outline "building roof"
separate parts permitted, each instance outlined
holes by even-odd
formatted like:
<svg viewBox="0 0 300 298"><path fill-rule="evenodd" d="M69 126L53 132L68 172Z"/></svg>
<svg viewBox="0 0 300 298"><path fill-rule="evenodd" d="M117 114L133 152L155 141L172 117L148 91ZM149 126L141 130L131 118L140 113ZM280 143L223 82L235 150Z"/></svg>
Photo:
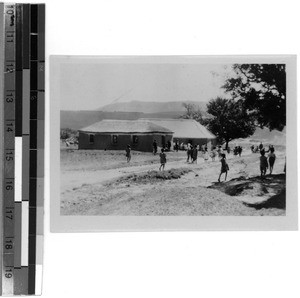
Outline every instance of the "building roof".
<svg viewBox="0 0 300 298"><path fill-rule="evenodd" d="M196 121L192 119L170 119L148 118L142 118L138 121L143 121L147 120L155 124L166 128L174 132L173 138L174 136L175 140L177 138L186 138L197 139L195 138L202 139L215 139L216 137L202 125Z"/></svg>
<svg viewBox="0 0 300 298"><path fill-rule="evenodd" d="M79 130L80 132L101 133L132 133L130 134L137 133L156 133L171 134L174 132L169 129L154 123L148 120L116 120L106 119Z"/></svg>

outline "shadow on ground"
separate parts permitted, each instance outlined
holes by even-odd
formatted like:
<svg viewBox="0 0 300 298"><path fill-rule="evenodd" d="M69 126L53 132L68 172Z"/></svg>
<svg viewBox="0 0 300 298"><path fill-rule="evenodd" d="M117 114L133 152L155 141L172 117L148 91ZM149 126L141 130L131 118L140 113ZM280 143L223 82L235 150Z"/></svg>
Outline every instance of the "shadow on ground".
<svg viewBox="0 0 300 298"><path fill-rule="evenodd" d="M269 208L286 209L286 189L284 188L280 193L276 195L271 197L265 201L263 202L254 204L244 203L246 206L255 208L257 210L264 208L268 209Z"/></svg>
<svg viewBox="0 0 300 298"><path fill-rule="evenodd" d="M286 178L285 174L280 174L276 175L268 175L263 178L259 176L248 178L243 176L226 182L215 183L207 188L216 189L225 193L228 195L238 197L246 206L254 208L258 210L264 208L268 209L269 208L286 209Z"/></svg>

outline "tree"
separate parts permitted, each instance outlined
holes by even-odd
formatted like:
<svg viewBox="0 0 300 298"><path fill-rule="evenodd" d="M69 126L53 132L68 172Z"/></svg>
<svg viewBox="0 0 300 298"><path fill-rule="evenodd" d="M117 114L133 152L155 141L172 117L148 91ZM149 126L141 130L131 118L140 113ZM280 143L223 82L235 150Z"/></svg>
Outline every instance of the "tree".
<svg viewBox="0 0 300 298"><path fill-rule="evenodd" d="M222 143L226 142L226 150L230 141L237 138L245 138L253 134L255 130L255 121L252 115L248 113L244 106L243 100L238 100L228 99L217 97L216 99L210 100L207 106L207 111L210 115L210 118L205 119L204 123L209 130L217 136L218 142Z"/></svg>
<svg viewBox="0 0 300 298"><path fill-rule="evenodd" d="M183 103L182 105L186 110L185 114L182 116L181 117L181 118L186 119L193 119L202 124L204 124L204 121L202 112L199 107L196 107L196 105L191 103Z"/></svg>
<svg viewBox="0 0 300 298"><path fill-rule="evenodd" d="M276 129L282 131L286 124L286 76L285 65L281 64L236 64L232 66L236 76L227 79L223 88L236 100L243 100L244 108L254 116L257 124L261 127L267 127L271 130Z"/></svg>

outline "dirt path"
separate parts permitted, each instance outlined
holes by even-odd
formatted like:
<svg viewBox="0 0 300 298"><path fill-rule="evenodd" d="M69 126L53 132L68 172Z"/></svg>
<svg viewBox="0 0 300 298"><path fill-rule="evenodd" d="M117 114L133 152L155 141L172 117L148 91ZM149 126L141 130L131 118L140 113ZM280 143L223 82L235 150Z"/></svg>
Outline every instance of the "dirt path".
<svg viewBox="0 0 300 298"><path fill-rule="evenodd" d="M115 179L134 173L140 173L158 169L160 165L159 163L152 163L154 164L128 167L106 170L82 171L62 171L61 176L61 192L70 191L85 185L86 184L102 184L111 180ZM212 177L217 178L219 172L220 164L217 158L215 162L210 161L204 162L204 159L199 159L197 164L186 163L185 158L180 161L172 161L167 163L166 168L170 169L173 168L175 169L185 167L191 168L193 172L182 179L190 180L191 176L199 175L197 180L201 186L210 186ZM235 163L236 165L230 171L230 177L236 177L246 166L241 158L239 163L236 157Z"/></svg>
<svg viewBox="0 0 300 298"><path fill-rule="evenodd" d="M200 157L197 164L186 163L185 155L175 161L167 161L166 170L185 168L192 170L179 179L151 181L137 182L126 182L127 177L133 174L143 174L149 171L157 171L160 164L155 161L150 164L128 166L106 170L97 168L97 162L94 167L80 171L80 162L75 170L70 170L70 167L63 168L61 172L61 209L63 214L113 215L283 215L285 211L281 209L275 208L256 210L243 204L241 197L230 196L220 189L216 188L209 188L207 186L218 185L217 181L221 166L219 160L206 162ZM250 153L240 157L230 155L227 161L230 168L227 180L232 180L243 177L243 179L259 175L259 155ZM284 162L284 153L278 153L278 158L275 163L274 174L282 173ZM261 195L258 200L264 200ZM73 168L77 163L72 163ZM221 181L225 180L223 175Z"/></svg>
<svg viewBox="0 0 300 298"><path fill-rule="evenodd" d="M82 172L78 171L74 172L75 171L63 171L61 175L61 191L63 192L67 190L71 190L75 187L77 188L86 184L102 184L105 182L125 176L132 173L139 173L151 170L157 170L160 164L156 163L155 164L127 167L115 169L105 170L83 171ZM176 168L182 167L183 163L171 162L167 164L169 167ZM81 183L84 181L86 183Z"/></svg>

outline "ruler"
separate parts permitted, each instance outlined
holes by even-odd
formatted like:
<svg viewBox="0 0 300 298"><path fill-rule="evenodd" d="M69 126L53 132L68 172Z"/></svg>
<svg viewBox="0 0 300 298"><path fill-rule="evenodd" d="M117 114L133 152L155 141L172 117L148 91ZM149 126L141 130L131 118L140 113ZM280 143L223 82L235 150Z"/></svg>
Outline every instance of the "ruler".
<svg viewBox="0 0 300 298"><path fill-rule="evenodd" d="M45 4L0 4L1 51L1 119L1 138L2 142L1 155L2 172L0 185L2 218L1 223L1 294L6 296L19 295L28 295L41 294L42 273L43 229L44 136L44 90L45 30Z"/></svg>

